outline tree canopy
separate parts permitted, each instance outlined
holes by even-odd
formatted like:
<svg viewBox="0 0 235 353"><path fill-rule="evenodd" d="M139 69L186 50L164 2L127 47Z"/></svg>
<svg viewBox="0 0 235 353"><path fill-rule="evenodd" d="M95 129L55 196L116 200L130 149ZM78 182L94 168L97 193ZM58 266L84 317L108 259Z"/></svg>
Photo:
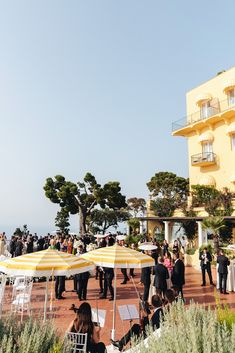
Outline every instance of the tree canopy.
<svg viewBox="0 0 235 353"><path fill-rule="evenodd" d="M80 222L80 233L82 234L86 233L86 219L96 207L103 209L107 207L113 210L118 210L126 206L125 197L121 192L120 182L114 181L110 181L102 186L97 182L95 177L91 173L87 173L84 177L82 182L78 182L76 183L66 180L64 176L58 175L53 178L47 178L44 186L45 196L50 199L51 202L59 204L62 209L70 214L79 214Z"/></svg>
<svg viewBox="0 0 235 353"><path fill-rule="evenodd" d="M185 178L177 176L177 175L171 172L157 172L151 179L147 184L152 196L155 197L170 198L183 199L181 198L186 199L188 195L189 189L189 180Z"/></svg>
<svg viewBox="0 0 235 353"><path fill-rule="evenodd" d="M192 202L194 207L200 207L204 206L209 216L230 216L233 212L232 200L235 194L227 188L223 188L222 190L218 190L213 186L196 185L192 185Z"/></svg>
<svg viewBox="0 0 235 353"><path fill-rule="evenodd" d="M55 219L55 226L58 227L63 234L68 234L69 232L69 225L70 227L69 218L69 213L65 210L67 209L61 208L61 210L57 212L57 215Z"/></svg>
<svg viewBox="0 0 235 353"><path fill-rule="evenodd" d="M189 192L189 180L185 178L177 176L176 174L169 172L160 172L155 174L147 184L152 198L151 207L157 215L161 217L172 216L175 209L183 206L187 200Z"/></svg>
<svg viewBox="0 0 235 353"><path fill-rule="evenodd" d="M136 216L140 213L144 214L143 213L145 212L146 208L146 202L144 198L142 198L132 197L127 200L127 209L131 212L132 212L134 217L138 217Z"/></svg>
<svg viewBox="0 0 235 353"><path fill-rule="evenodd" d="M91 232L100 232L104 234L111 227L116 227L118 224L127 220L130 218L130 214L126 211L124 209L116 210L107 207L103 209L94 209L91 213L87 220L88 225Z"/></svg>

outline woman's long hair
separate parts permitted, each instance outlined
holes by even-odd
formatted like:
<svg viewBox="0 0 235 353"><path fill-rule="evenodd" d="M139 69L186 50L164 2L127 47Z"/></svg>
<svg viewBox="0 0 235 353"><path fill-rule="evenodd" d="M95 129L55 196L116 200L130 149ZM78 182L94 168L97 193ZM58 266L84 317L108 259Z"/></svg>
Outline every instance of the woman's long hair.
<svg viewBox="0 0 235 353"><path fill-rule="evenodd" d="M76 332L84 333L88 333L92 334L93 330L93 326L92 317L91 307L89 303L82 303L77 311L77 316L74 322L74 327Z"/></svg>

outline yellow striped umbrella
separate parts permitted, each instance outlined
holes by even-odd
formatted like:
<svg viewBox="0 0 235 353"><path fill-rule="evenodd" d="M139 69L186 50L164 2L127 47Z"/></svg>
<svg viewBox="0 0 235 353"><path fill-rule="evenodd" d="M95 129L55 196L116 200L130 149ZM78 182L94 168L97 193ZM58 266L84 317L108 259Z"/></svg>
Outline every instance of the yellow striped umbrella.
<svg viewBox="0 0 235 353"><path fill-rule="evenodd" d="M20 276L43 277L47 277L52 275L52 271L55 276L68 276L81 273L92 270L94 269L94 265L90 262L79 257L52 249L49 249L23 255L0 262L0 271L5 273L8 275Z"/></svg>
<svg viewBox="0 0 235 353"><path fill-rule="evenodd" d="M122 247L116 244L109 247L100 248L86 253L81 255L82 258L95 263L97 266L113 268L141 268L154 266L154 261L151 257L147 255L127 247Z"/></svg>
<svg viewBox="0 0 235 353"><path fill-rule="evenodd" d="M24 255L23 255L0 262L0 271L8 275L18 276L41 277L47 277L44 308L44 321L46 318L47 305L48 297L48 284L50 276L69 276L93 270L95 266L90 262L79 257L52 249L48 249ZM52 293L51 298L52 300ZM52 301L51 304L52 307Z"/></svg>
<svg viewBox="0 0 235 353"><path fill-rule="evenodd" d="M113 316L112 339L115 340L116 313L116 288L117 268L139 268L150 267L154 266L154 261L151 257L147 255L127 247L122 247L116 244L109 247L100 248L81 255L81 257L89 261L94 262L97 266L113 268L115 269L114 274L115 275L114 280L114 295Z"/></svg>

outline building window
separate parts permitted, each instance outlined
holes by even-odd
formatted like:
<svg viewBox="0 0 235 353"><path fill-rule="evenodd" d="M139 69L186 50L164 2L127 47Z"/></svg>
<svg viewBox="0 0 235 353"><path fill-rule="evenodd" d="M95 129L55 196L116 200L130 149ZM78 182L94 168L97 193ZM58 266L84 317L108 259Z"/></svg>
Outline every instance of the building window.
<svg viewBox="0 0 235 353"><path fill-rule="evenodd" d="M228 105L234 105L235 103L235 88L228 90L227 93L228 101Z"/></svg>
<svg viewBox="0 0 235 353"><path fill-rule="evenodd" d="M231 136L231 147L234 152L235 150L235 133L232 133Z"/></svg>
<svg viewBox="0 0 235 353"><path fill-rule="evenodd" d="M207 101L201 104L201 119L204 119L209 117L210 115L210 101Z"/></svg>
<svg viewBox="0 0 235 353"><path fill-rule="evenodd" d="M213 160L213 149L212 142L208 141L204 141L202 144L202 159L208 161L208 162Z"/></svg>

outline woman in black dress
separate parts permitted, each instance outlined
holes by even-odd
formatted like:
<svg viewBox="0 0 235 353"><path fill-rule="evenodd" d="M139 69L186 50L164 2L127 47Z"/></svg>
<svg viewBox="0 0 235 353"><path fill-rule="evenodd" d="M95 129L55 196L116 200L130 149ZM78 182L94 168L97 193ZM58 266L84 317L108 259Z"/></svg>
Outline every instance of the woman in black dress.
<svg viewBox="0 0 235 353"><path fill-rule="evenodd" d="M86 351L92 353L104 353L106 350L104 343L100 342L100 327L96 327L92 321L92 316L91 307L89 303L83 303L77 310L75 319L72 321L68 329L68 332L79 333L87 334L87 344Z"/></svg>

